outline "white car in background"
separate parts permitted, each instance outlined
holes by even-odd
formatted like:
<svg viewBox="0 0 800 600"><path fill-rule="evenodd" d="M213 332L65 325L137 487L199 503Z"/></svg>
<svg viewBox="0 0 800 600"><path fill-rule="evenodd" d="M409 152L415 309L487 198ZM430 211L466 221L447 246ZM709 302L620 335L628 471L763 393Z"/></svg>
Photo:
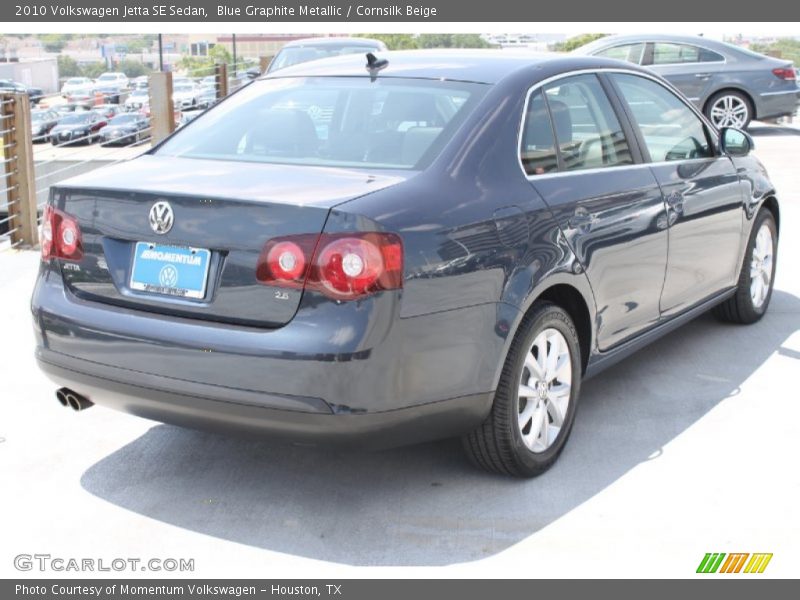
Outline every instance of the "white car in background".
<svg viewBox="0 0 800 600"><path fill-rule="evenodd" d="M147 88L138 88L131 91L124 103L125 111L136 111L140 110L149 103L149 92Z"/></svg>
<svg viewBox="0 0 800 600"><path fill-rule="evenodd" d="M89 77L71 77L65 81L61 89L61 95L65 97L71 96L77 94L89 94L94 87L94 83Z"/></svg>
<svg viewBox="0 0 800 600"><path fill-rule="evenodd" d="M175 108L181 110L187 108L197 107L199 94L199 89L197 85L189 80L180 80L173 83L173 90L172 95Z"/></svg>
<svg viewBox="0 0 800 600"><path fill-rule="evenodd" d="M111 88L112 87L118 90L126 90L129 86L129 79L124 73L118 72L106 72L99 76L95 81L95 87Z"/></svg>

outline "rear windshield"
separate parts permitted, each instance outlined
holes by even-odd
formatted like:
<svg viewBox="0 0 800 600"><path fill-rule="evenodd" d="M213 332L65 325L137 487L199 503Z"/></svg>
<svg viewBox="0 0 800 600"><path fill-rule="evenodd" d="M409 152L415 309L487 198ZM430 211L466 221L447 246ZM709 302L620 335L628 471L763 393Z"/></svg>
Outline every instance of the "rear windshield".
<svg viewBox="0 0 800 600"><path fill-rule="evenodd" d="M438 153L489 86L481 84L419 79L379 78L372 82L368 77L319 77L315 78L283 78L256 81L198 118L192 126L176 134L157 150L157 154L193 158L325 166L421 169Z"/></svg>

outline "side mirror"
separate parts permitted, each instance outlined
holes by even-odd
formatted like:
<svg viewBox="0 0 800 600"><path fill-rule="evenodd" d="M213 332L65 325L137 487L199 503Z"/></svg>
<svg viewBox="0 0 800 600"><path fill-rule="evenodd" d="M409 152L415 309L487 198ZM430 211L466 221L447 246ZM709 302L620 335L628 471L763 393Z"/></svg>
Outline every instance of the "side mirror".
<svg viewBox="0 0 800 600"><path fill-rule="evenodd" d="M754 149L755 145L751 136L745 132L734 128L727 127L723 127L720 132L720 147L725 154L736 157L742 157L746 156Z"/></svg>

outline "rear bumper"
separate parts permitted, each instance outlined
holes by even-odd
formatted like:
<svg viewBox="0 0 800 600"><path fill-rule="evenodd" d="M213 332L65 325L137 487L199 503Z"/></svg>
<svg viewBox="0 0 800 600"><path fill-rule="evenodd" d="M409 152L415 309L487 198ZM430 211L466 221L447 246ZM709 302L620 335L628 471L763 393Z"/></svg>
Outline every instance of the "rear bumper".
<svg viewBox="0 0 800 600"><path fill-rule="evenodd" d="M798 95L798 91L789 89L776 92L770 92L759 94L756 110L758 119L767 119L793 115L797 110L800 99Z"/></svg>
<svg viewBox="0 0 800 600"><path fill-rule="evenodd" d="M123 370L93 365L91 374L58 365L58 360L69 361L39 347L37 351L37 361L42 371L58 385L74 390L98 404L144 418L191 428L261 436L307 444L331 444L377 448L398 446L459 435L470 431L484 420L491 407L493 393L477 394L400 409L374 413L335 414L322 399L292 398L271 394L257 394L249 396L242 390L223 390L218 386L194 385L179 391L175 389L174 381L152 375L141 378L142 384L134 384L119 380L114 377L130 379L131 375ZM296 403L295 410L267 407Z"/></svg>
<svg viewBox="0 0 800 600"><path fill-rule="evenodd" d="M59 273L43 265L31 302L37 343L36 356L43 371L60 386L68 387L97 403L151 419L193 427L245 431L306 442L317 440L388 446L463 434L481 423L491 408L495 381L508 328L501 324L514 321L517 310L505 304L485 304L401 319L397 294L377 295L357 303L316 303L310 297L290 323L277 329L256 329L164 315L83 300L67 290Z"/></svg>

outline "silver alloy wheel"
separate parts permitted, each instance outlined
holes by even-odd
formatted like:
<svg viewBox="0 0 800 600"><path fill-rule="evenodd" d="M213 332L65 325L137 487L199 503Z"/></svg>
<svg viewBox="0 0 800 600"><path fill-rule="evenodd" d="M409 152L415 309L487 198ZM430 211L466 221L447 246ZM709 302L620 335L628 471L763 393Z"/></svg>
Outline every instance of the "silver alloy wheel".
<svg viewBox="0 0 800 600"><path fill-rule="evenodd" d="M539 453L548 449L555 441L565 420L571 397L572 367L569 347L565 338L559 331L553 328L547 328L538 334L526 355L518 391L518 421L519 431L525 444L532 452Z"/></svg>
<svg viewBox="0 0 800 600"><path fill-rule="evenodd" d="M718 128L727 127L742 128L747 124L749 116L749 108L746 102L740 97L731 95L726 95L717 99L712 106L710 112L710 117L714 125Z"/></svg>
<svg viewBox="0 0 800 600"><path fill-rule="evenodd" d="M752 252L750 270L750 294L752 302L754 308L760 308L764 303L769 293L773 267L773 238L771 230L767 223L763 223L757 233Z"/></svg>

